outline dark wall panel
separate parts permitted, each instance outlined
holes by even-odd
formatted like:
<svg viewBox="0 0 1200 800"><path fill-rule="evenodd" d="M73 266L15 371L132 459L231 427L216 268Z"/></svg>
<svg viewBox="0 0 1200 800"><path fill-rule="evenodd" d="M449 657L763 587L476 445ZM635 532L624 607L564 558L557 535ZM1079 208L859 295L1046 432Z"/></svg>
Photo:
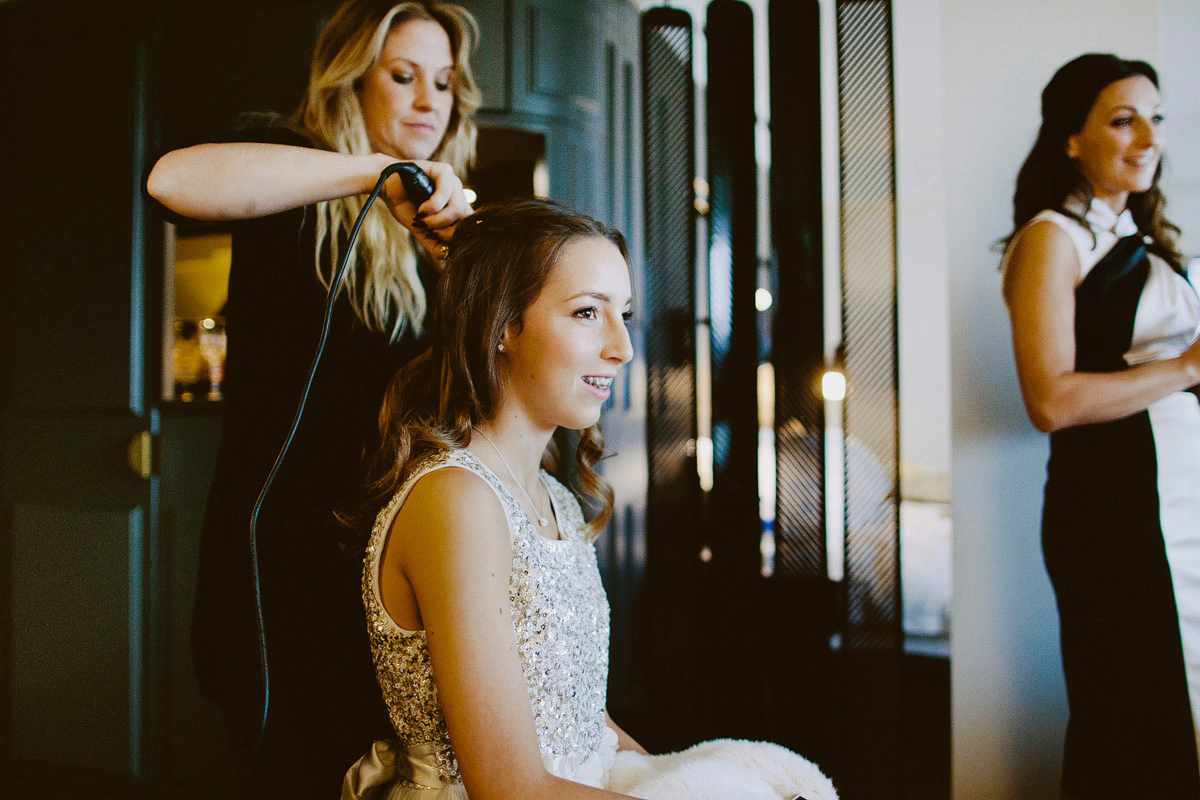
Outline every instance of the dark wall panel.
<svg viewBox="0 0 1200 800"><path fill-rule="evenodd" d="M713 468L712 512L709 521L715 571L729 578L745 580L758 575L760 565L757 463L758 431L757 371L759 353L755 296L758 273L757 232L757 164L755 152L754 19L750 7L739 0L712 0L707 13L708 79L706 102L708 168L710 192L708 274L708 312L711 347Z"/></svg>
<svg viewBox="0 0 1200 800"><path fill-rule="evenodd" d="M775 297L772 342L776 388L775 429L777 454L776 575L815 581L825 580L824 412L819 383L825 360L821 147L820 52L820 8L816 0L773 0L769 7L772 154L771 185L772 238L775 251Z"/></svg>

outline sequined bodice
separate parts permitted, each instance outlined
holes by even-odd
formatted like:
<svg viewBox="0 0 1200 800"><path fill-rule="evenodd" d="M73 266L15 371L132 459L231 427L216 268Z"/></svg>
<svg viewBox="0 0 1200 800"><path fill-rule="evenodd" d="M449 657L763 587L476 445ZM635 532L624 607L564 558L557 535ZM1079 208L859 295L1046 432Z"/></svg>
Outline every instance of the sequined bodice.
<svg viewBox="0 0 1200 800"><path fill-rule="evenodd" d="M518 652L531 702L544 761L580 758L596 750L606 729L603 718L608 666L609 608L599 575L594 545L583 540L584 519L579 504L569 490L543 471L542 476L551 493L562 539L552 542L539 534L517 501L491 471L466 450L438 451L422 460L377 519L366 552L363 577L363 594L376 672L401 746L431 745L441 780L446 783L461 781L440 706L424 632L400 629L383 608L378 588L379 558L391 523L415 481L434 470L457 465L482 477L496 492L507 514L513 555L509 586L509 602Z"/></svg>

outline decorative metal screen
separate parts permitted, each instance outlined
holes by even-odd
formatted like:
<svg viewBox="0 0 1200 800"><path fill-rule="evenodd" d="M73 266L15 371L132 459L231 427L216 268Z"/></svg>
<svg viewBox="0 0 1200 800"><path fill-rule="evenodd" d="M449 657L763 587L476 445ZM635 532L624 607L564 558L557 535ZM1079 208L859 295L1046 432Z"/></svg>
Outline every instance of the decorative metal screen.
<svg viewBox="0 0 1200 800"><path fill-rule="evenodd" d="M841 0L836 4L840 136L844 370L848 387L845 402L845 579L846 616L843 639L846 697L846 729L843 791L847 797L887 798L901 796L900 675L902 645L899 570L897 442L898 438L896 337L896 260L894 146L890 2L886 0Z"/></svg>
<svg viewBox="0 0 1200 800"><path fill-rule="evenodd" d="M885 0L852 0L838 3L839 100L841 135L841 186L844 368L848 387L845 403L846 461L846 577L850 643L859 647L889 647L897 645L900 633L899 558L897 515L897 459L896 260L890 4Z"/></svg>
<svg viewBox="0 0 1200 800"><path fill-rule="evenodd" d="M695 227L693 213L694 138L691 21L687 13L657 8L643 16L643 117L645 128L644 154L646 329L648 440L650 479L647 528L656 533L649 546L650 567L662 556L670 562L695 528L681 523L696 516L698 484L694 462L696 410L693 332L695 313Z"/></svg>
<svg viewBox="0 0 1200 800"><path fill-rule="evenodd" d="M650 668L644 679L656 708L678 714L694 705L688 681L681 679L688 670L692 631L688 600L696 561L701 499L695 461L697 429L695 375L695 225L693 204L694 150L694 101L691 16L677 9L655 8L642 15L642 100L644 135L645 346L647 393L647 445L649 472L647 500L647 550L639 644Z"/></svg>

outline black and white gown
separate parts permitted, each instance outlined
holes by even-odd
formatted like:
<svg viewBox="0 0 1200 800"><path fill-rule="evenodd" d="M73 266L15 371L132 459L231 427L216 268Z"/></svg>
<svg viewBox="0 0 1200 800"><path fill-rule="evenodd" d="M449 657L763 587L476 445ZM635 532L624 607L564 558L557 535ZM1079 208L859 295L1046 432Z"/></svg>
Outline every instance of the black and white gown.
<svg viewBox="0 0 1200 800"><path fill-rule="evenodd" d="M1052 433L1042 529L1045 562L1055 590L1060 617L1063 659L1070 713L1065 744L1062 788L1074 798L1200 798L1200 768L1197 757L1200 701L1200 404L1195 393L1182 391L1159 400L1144 411L1110 422L1077 426ZM1082 276L1075 293L1076 371L1113 372L1179 355L1196 337L1200 319L1200 298L1184 273L1148 251L1129 211L1119 215L1095 199L1084 215L1087 227L1059 212L1043 211L1032 220L1052 220L1069 234L1079 254Z"/></svg>

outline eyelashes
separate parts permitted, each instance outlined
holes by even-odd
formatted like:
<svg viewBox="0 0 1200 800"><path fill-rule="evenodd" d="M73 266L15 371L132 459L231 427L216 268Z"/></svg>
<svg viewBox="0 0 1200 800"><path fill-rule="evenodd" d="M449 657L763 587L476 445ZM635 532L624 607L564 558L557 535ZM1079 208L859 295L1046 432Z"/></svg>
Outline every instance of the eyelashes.
<svg viewBox="0 0 1200 800"><path fill-rule="evenodd" d="M392 72L392 78L395 83L403 85L409 85L413 83L415 79L414 74L400 73ZM440 80L434 82L434 88L440 92L446 92L451 90L452 86L450 80Z"/></svg>
<svg viewBox="0 0 1200 800"><path fill-rule="evenodd" d="M574 311L573 315L580 318L592 320L599 318L599 309L594 306L590 306ZM621 318L624 323L628 324L633 318L633 312L628 310L621 313Z"/></svg>
<svg viewBox="0 0 1200 800"><path fill-rule="evenodd" d="M1111 121L1109 126L1117 128L1132 126L1135 118L1131 116L1121 116ZM1162 124L1165 118L1163 114L1153 114L1149 119L1151 124L1157 126Z"/></svg>

